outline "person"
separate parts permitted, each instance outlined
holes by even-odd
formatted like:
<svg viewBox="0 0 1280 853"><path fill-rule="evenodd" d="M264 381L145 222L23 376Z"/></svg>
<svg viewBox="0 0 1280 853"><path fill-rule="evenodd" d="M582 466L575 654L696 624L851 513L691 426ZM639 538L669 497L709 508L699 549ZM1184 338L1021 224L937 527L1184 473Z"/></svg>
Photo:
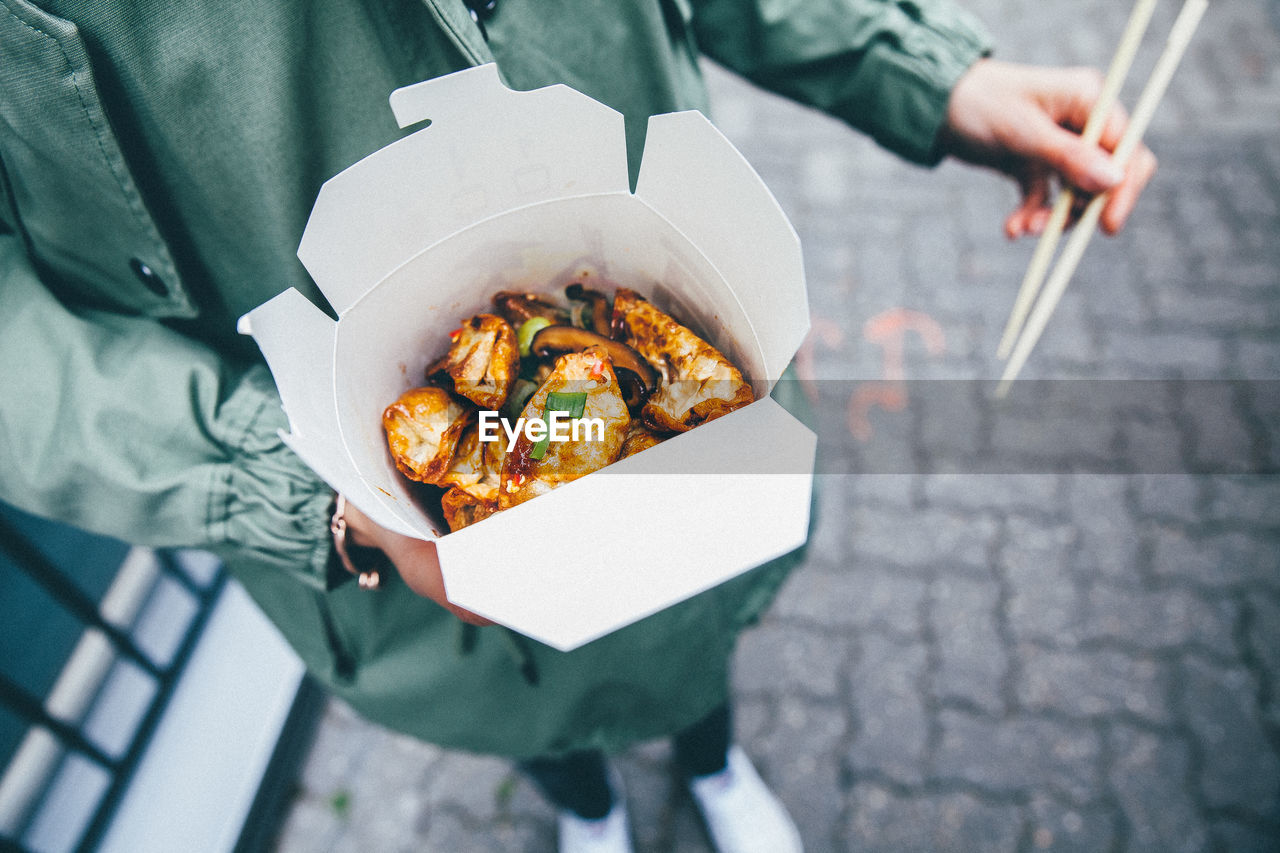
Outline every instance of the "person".
<svg viewBox="0 0 1280 853"><path fill-rule="evenodd" d="M143 545L199 547L219 555L325 686L377 723L447 747L503 755L519 761L559 808L562 850L628 850L625 810L604 757L643 740L669 735L719 851L797 849L796 828L732 740L727 673L736 635L759 616L799 556L790 555L570 653L558 653L449 605L431 544L383 531L352 506L344 517L353 544L381 551L395 565L373 592L346 581L328 532L336 495L280 442L278 431L287 426L273 382L251 341L235 334L236 318L291 285L324 304L294 253L322 181L398 137L385 100L394 88L492 60L513 89L565 83L624 113L632 164L637 163L649 114L707 107L698 61L706 56L762 86L839 117L908 160L928 165L950 156L1000 170L1020 183L1023 199L1004 224L1010 237L1042 229L1055 180L1089 193L1112 190L1102 227L1120 229L1156 166L1145 148L1122 174L1108 156L1126 122L1117 111L1097 148L1082 144L1077 134L1099 90L1096 72L1023 67L997 61L978 22L946 0L500 0L252 0L230 5L168 0L6 0L0 30L0 278L5 310L0 316L0 497L26 510Z"/></svg>

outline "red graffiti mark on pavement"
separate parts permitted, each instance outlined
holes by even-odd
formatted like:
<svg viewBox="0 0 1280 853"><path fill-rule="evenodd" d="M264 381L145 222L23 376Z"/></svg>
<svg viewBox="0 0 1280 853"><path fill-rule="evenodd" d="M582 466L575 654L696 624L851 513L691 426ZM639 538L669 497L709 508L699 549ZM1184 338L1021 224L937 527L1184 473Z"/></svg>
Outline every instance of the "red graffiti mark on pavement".
<svg viewBox="0 0 1280 853"><path fill-rule="evenodd" d="M871 381L860 383L853 391L847 404L847 425L853 437L863 442L869 441L874 433L868 413L875 406L887 412L897 413L904 410L908 401L907 393L902 383L895 382Z"/></svg>
<svg viewBox="0 0 1280 853"><path fill-rule="evenodd" d="M847 405L847 424L852 435L860 441L867 442L873 435L869 414L872 408L879 408L887 412L897 413L905 410L908 402L908 394L905 382L905 345L908 332L915 332L922 340L928 353L936 358L945 352L945 335L940 325L928 315L921 312L898 307L890 309L871 318L864 324L863 335L868 342L881 346L883 350L882 380L862 383L852 393Z"/></svg>
<svg viewBox="0 0 1280 853"><path fill-rule="evenodd" d="M864 325L864 338L868 341L879 345L884 349L883 370L883 379L901 382L905 378L904 367L904 350L907 333L914 331L919 335L930 355L939 357L945 350L945 336L939 324L929 316L921 312L903 308L893 308L872 317Z"/></svg>

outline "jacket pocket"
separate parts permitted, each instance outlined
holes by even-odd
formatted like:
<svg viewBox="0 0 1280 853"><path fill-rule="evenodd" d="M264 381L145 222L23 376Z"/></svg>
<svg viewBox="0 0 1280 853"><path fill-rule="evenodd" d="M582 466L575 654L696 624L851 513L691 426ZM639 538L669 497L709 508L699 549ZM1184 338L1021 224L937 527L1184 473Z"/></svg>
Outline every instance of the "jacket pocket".
<svg viewBox="0 0 1280 853"><path fill-rule="evenodd" d="M81 34L73 23L49 14L22 0L0 0L0 163L8 177L15 223L43 277L60 297L72 304L166 317L191 317L196 313L183 288L171 256L135 184L102 105Z"/></svg>

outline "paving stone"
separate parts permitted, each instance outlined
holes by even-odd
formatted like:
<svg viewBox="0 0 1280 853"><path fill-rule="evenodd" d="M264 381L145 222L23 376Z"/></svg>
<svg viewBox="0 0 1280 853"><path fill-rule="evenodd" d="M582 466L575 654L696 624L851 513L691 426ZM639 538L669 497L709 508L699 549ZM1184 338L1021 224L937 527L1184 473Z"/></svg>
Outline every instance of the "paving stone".
<svg viewBox="0 0 1280 853"><path fill-rule="evenodd" d="M385 732L371 727L341 700L329 699L326 704L321 723L317 730L315 740L302 769L300 784L308 794L321 798L327 798L339 793L349 792L350 781L375 745L387 736ZM425 745L422 760L423 766L430 762L430 752L436 748Z"/></svg>
<svg viewBox="0 0 1280 853"><path fill-rule="evenodd" d="M1182 701L1187 720L1202 746L1199 784L1205 798L1213 806L1234 808L1273 821L1280 819L1280 762L1257 710L1258 687L1255 678L1243 668L1222 668L1191 656L1183 664L1184 685Z"/></svg>
<svg viewBox="0 0 1280 853"><path fill-rule="evenodd" d="M1209 473L1249 473L1255 470L1254 434L1243 418L1242 408L1237 399L1238 390L1233 384L1222 382L1194 382L1186 384L1182 405L1192 425L1191 440L1193 470Z"/></svg>
<svg viewBox="0 0 1280 853"><path fill-rule="evenodd" d="M1210 480L1211 496L1206 514L1207 518L1236 525L1247 525L1267 528L1280 529L1280 479L1272 474L1240 477L1215 477Z"/></svg>
<svg viewBox="0 0 1280 853"><path fill-rule="evenodd" d="M1023 822L1020 808L1006 804L990 804L977 797L965 793L900 796L883 787L868 782L856 785L850 796L846 850L856 850L865 853L901 853L905 851L981 851L985 853L1012 853L1017 850Z"/></svg>
<svg viewBox="0 0 1280 853"><path fill-rule="evenodd" d="M1223 348L1220 340L1205 335L1168 332L1148 332L1130 329L1126 334L1109 334L1104 342L1102 357L1105 361L1122 367L1129 376L1136 378L1211 378L1221 375L1223 363Z"/></svg>
<svg viewBox="0 0 1280 853"><path fill-rule="evenodd" d="M973 382L939 381L923 383L912 383L912 390L918 392L912 399L912 410L920 424L921 442L928 450L928 470L946 475L946 472L981 473L983 469L978 459L986 451L987 437L985 403L975 398L981 389Z"/></svg>
<svg viewBox="0 0 1280 853"><path fill-rule="evenodd" d="M1180 588L1150 590L1114 587L1105 583L1096 583L1084 591L1078 628L1080 639L1110 641L1147 652L1182 650L1191 647L1208 651L1223 657L1234 657L1237 653L1234 637L1238 608L1234 601L1221 596L1208 595Z"/></svg>
<svg viewBox="0 0 1280 853"><path fill-rule="evenodd" d="M934 582L930 589L930 618L936 645L937 667L932 676L932 692L939 698L965 701L993 715L1002 714L1005 705L1002 688L1008 665L1006 650L999 633L997 613L1000 607L1000 589L994 581L980 581L957 578L943 578Z"/></svg>
<svg viewBox="0 0 1280 853"><path fill-rule="evenodd" d="M451 807L478 821L495 820L504 810L499 793L512 783L512 764L503 759L457 752L450 752L435 769L426 792L426 808L432 812Z"/></svg>
<svg viewBox="0 0 1280 853"><path fill-rule="evenodd" d="M669 847L657 848L644 853L664 853L667 849L675 853L715 853L710 845L705 828L693 808L677 810L674 815Z"/></svg>
<svg viewBox="0 0 1280 853"><path fill-rule="evenodd" d="M622 758L614 761L623 778L626 801L636 848L648 850L660 850L668 846L672 803L676 802L683 795L675 790L674 778L669 765L670 751L664 743L662 753L667 760L659 765L645 765Z"/></svg>
<svg viewBox="0 0 1280 853"><path fill-rule="evenodd" d="M1150 290L1141 272L1129 272L1126 264L1125 275L1107 279L1104 286L1091 288L1082 309L1088 319L1088 328L1095 333L1109 331L1122 334L1128 329L1148 326L1154 322L1156 315ZM1135 243L1136 239L1129 239L1127 243ZM1125 248L1131 251L1132 245Z"/></svg>
<svg viewBox="0 0 1280 853"><path fill-rule="evenodd" d="M1280 276L1274 264L1255 257L1241 257L1232 253L1213 254L1205 259L1203 273L1206 283L1229 286L1236 289L1253 289L1268 291L1280 283Z"/></svg>
<svg viewBox="0 0 1280 853"><path fill-rule="evenodd" d="M551 850L549 839L543 836L539 845L515 847L505 845L500 835L504 834L500 828L490 825L470 825L462 821L459 816L446 812L433 812L429 819L418 825L418 837L413 848L405 846L406 850L412 849L450 851L474 851L478 853L498 853L509 850ZM354 846L351 853L369 853L378 847Z"/></svg>
<svg viewBox="0 0 1280 853"><path fill-rule="evenodd" d="M834 843L840 832L840 820L844 805L840 782L841 765L840 746L848 731L845 710L839 704L821 705L785 696L779 699L776 727L750 751L763 777L775 790L780 791L785 805L801 832L805 849L811 853L834 849Z"/></svg>
<svg viewBox="0 0 1280 853"><path fill-rule="evenodd" d="M1039 639L1055 645L1069 646L1079 641L1080 597L1066 570L1068 555L1077 535L1070 525L1046 526L1014 516L1008 520L1005 540L999 555L998 566L1009 588L1007 616L1012 633L1018 640Z"/></svg>
<svg viewBox="0 0 1280 853"><path fill-rule="evenodd" d="M1186 745L1174 738L1163 737L1122 725L1114 728L1108 739L1109 750L1113 755L1109 772L1109 785L1122 810L1126 840L1125 849L1137 853L1194 853L1207 849L1207 826L1186 783L1190 770L1190 755Z"/></svg>
<svg viewBox="0 0 1280 853"><path fill-rule="evenodd" d="M1118 454L1118 469L1137 474L1157 475L1186 473L1192 470L1187 453L1190 439L1185 424L1169 416L1157 416L1149 418L1135 418L1124 420L1116 425L1123 451Z"/></svg>
<svg viewBox="0 0 1280 853"><path fill-rule="evenodd" d="M1088 725L1028 716L1013 716L998 720L944 709L939 715L941 734L933 765L933 774L936 778L963 781L978 786L983 790L1006 796L1025 795L1033 791L1051 792L1081 806L1094 801L1101 793L1100 763L1101 743L1097 733Z"/></svg>
<svg viewBox="0 0 1280 853"><path fill-rule="evenodd" d="M919 783L925 774L923 765L929 740L929 718L921 688L925 672L926 650L922 644L900 645L874 635L863 638L860 658L851 673L848 702L853 713L854 729L851 745L848 750L848 762L855 779L864 773L878 774L909 784Z"/></svg>
<svg viewBox="0 0 1280 853"><path fill-rule="evenodd" d="M403 836L403 828L412 824L429 802L426 781L435 762L449 759L433 757L427 764L419 760L422 751L419 744L408 737L381 730L344 790L337 792L334 796L344 795L347 801L346 810L349 815L346 832L367 842L367 849L393 849Z"/></svg>
<svg viewBox="0 0 1280 853"><path fill-rule="evenodd" d="M1212 836L1217 842L1219 849L1236 853L1275 853L1280 840L1280 829L1246 825L1235 821L1222 820L1213 822L1210 826Z"/></svg>
<svg viewBox="0 0 1280 853"><path fill-rule="evenodd" d="M740 743L754 743L764 737L773 725L775 697L766 695L746 695L735 698L733 719L734 731Z"/></svg>
<svg viewBox="0 0 1280 853"><path fill-rule="evenodd" d="M846 482L846 506L864 504L877 504L901 511L914 511L915 493L928 478L913 474L860 474L849 476Z"/></svg>
<svg viewBox="0 0 1280 853"><path fill-rule="evenodd" d="M904 637L916 636L920 628L920 608L926 592L926 582L890 569L854 565L840 572L799 571L788 581L774 607L779 617L802 620L831 628L873 628Z"/></svg>
<svg viewBox="0 0 1280 853"><path fill-rule="evenodd" d="M1134 522L1128 496L1131 479L1125 476L1102 474L1081 474L1066 478L1068 514L1076 533L1070 564L1075 576L1092 577L1102 575L1126 584L1137 577L1140 539L1132 535Z"/></svg>
<svg viewBox="0 0 1280 853"><path fill-rule="evenodd" d="M1184 474L1148 474L1135 477L1137 509L1143 516L1187 522L1197 521L1202 517L1199 505L1201 490L1207 480L1202 477L1195 477Z"/></svg>
<svg viewBox="0 0 1280 853"><path fill-rule="evenodd" d="M1044 375L1055 378L1064 374L1070 376L1077 367L1095 367L1099 357L1099 334L1086 307L1087 293L1094 288L1089 285L1104 284L1107 288L1127 286L1124 282L1115 282L1117 270L1112 267L1101 281L1090 280L1088 264L1082 264L1079 280L1085 293L1069 291L1056 308L1051 323L1047 326L1035 348L1032 358L1048 369Z"/></svg>
<svg viewBox="0 0 1280 853"><path fill-rule="evenodd" d="M1109 810L1096 807L1086 807L1066 806L1047 796L1034 796L1031 801L1029 809L1031 815L1030 836L1032 850L1056 853L1091 853L1112 849L1115 836L1115 821Z"/></svg>
<svg viewBox="0 0 1280 853"><path fill-rule="evenodd" d="M993 420L991 443L996 458L1019 462L1017 472L1036 473L1113 471L1119 459L1118 426L1114 422L1085 415L1049 419L1041 416L1024 417L1005 412Z"/></svg>
<svg viewBox="0 0 1280 853"><path fill-rule="evenodd" d="M538 790L534 783L512 766L507 776L499 782L494 794L496 810L498 817L494 820L501 821L509 819L548 823L553 821L554 809Z"/></svg>
<svg viewBox="0 0 1280 853"><path fill-rule="evenodd" d="M1152 300L1157 323L1168 329L1189 329L1195 332L1212 331L1231 334L1239 330L1254 330L1260 332L1273 332L1276 327L1276 319L1269 311L1259 310L1256 296L1248 293L1219 292L1212 294L1156 291Z"/></svg>
<svg viewBox="0 0 1280 853"><path fill-rule="evenodd" d="M1261 671L1257 675L1266 686L1262 711L1271 726L1280 726L1280 598L1255 594L1249 597L1251 619L1249 624L1248 641L1253 656L1258 660Z"/></svg>
<svg viewBox="0 0 1280 853"><path fill-rule="evenodd" d="M1065 652L1023 644L1015 650L1018 659L1016 693L1020 707L1032 711L1050 711L1077 718L1094 718L1117 714L1136 717L1158 725L1174 722L1169 700L1173 676L1168 665L1148 657L1135 656L1117 651Z"/></svg>
<svg viewBox="0 0 1280 853"><path fill-rule="evenodd" d="M1159 576L1174 581L1184 581L1194 586L1217 588L1230 588L1237 585L1256 583L1269 588L1280 588L1280 551L1274 539L1242 532L1232 532L1195 537L1178 528L1160 526L1153 533L1153 570Z"/></svg>
<svg viewBox="0 0 1280 853"><path fill-rule="evenodd" d="M800 190L808 203L820 206L839 206L847 200L850 187L847 172L848 162L841 148L810 147L801 163Z"/></svg>
<svg viewBox="0 0 1280 853"><path fill-rule="evenodd" d="M312 798L295 799L277 835L273 849L279 853L314 853L331 849L343 830L343 821L329 802Z"/></svg>
<svg viewBox="0 0 1280 853"><path fill-rule="evenodd" d="M734 689L741 692L772 691L798 692L808 696L834 698L840 693L842 667L848 654L848 641L825 632L767 623L743 634L739 644L733 678Z"/></svg>
<svg viewBox="0 0 1280 853"><path fill-rule="evenodd" d="M912 568L963 566L985 571L989 564L989 553L996 530L995 521L985 516L927 508L908 515L866 506L852 508L849 520L850 540L859 553L892 564Z"/></svg>
<svg viewBox="0 0 1280 853"><path fill-rule="evenodd" d="M1060 479L1053 474L938 474L928 478L924 485L924 495L929 504L941 507L958 507L966 509L1019 509L1030 507L1052 513L1057 509Z"/></svg>

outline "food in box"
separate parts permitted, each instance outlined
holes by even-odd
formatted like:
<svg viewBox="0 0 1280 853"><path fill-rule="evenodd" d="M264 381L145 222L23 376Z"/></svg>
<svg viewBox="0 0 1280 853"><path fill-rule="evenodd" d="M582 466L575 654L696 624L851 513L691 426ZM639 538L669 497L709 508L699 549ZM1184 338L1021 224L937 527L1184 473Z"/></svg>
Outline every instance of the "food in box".
<svg viewBox="0 0 1280 853"><path fill-rule="evenodd" d="M380 524L407 535L436 540L450 601L558 648L571 649L802 545L807 531L815 436L767 395L807 332L808 314L798 239L767 188L722 135L699 113L677 113L651 118L636 191L629 190L622 116L564 85L517 93L502 85L493 66L482 66L393 92L392 105L401 126L428 124L356 164L324 184L298 253L339 318L336 322L295 290L289 290L244 317L240 328L258 341L275 377L291 427L284 439L317 473ZM440 352L438 342L498 290L560 292L585 268L639 293L700 331L753 381L756 402L486 520L447 535L443 516L417 501L389 455L380 417L387 404L415 385Z"/></svg>

